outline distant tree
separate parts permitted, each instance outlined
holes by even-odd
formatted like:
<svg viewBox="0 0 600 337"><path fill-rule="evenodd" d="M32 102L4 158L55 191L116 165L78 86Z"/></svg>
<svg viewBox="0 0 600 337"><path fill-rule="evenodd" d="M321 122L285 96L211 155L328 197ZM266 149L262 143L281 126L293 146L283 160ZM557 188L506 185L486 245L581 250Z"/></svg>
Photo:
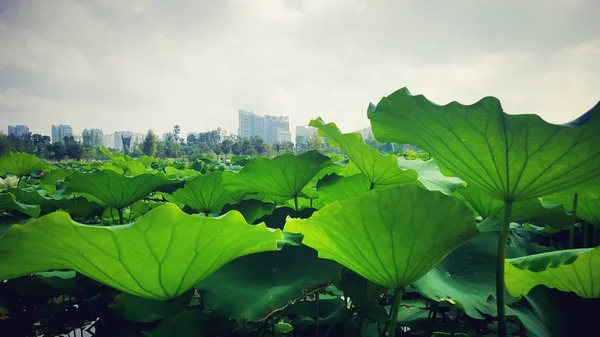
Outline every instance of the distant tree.
<svg viewBox="0 0 600 337"><path fill-rule="evenodd" d="M289 141L285 141L281 143L281 150L284 152L293 152L294 146L295 145L291 142Z"/></svg>
<svg viewBox="0 0 600 337"><path fill-rule="evenodd" d="M173 135L174 139L176 142L179 141L179 135L181 130L179 125L174 125L173 130Z"/></svg>
<svg viewBox="0 0 600 337"><path fill-rule="evenodd" d="M1 155L8 152L14 152L15 150L15 145L11 140L9 136L3 133L0 133L0 155Z"/></svg>
<svg viewBox="0 0 600 337"><path fill-rule="evenodd" d="M48 146L49 158L60 162L63 159L67 156L65 146L66 145L61 142L56 142Z"/></svg>
<svg viewBox="0 0 600 337"><path fill-rule="evenodd" d="M312 150L323 151L325 148L325 143L322 137L317 135L310 135L307 140L308 150Z"/></svg>
<svg viewBox="0 0 600 337"><path fill-rule="evenodd" d="M82 159L83 151L84 153L82 144L76 141L73 136L66 136L65 138L64 136L65 152L66 156L71 159L78 160Z"/></svg>
<svg viewBox="0 0 600 337"><path fill-rule="evenodd" d="M258 155L262 155L266 153L267 151L267 145L264 141L260 136L254 136L250 138L251 145L254 150Z"/></svg>
<svg viewBox="0 0 600 337"><path fill-rule="evenodd" d="M146 155L152 157L156 155L157 149L157 144L158 140L156 135L154 134L152 130L148 130L148 131L141 145L141 152Z"/></svg>
<svg viewBox="0 0 600 337"><path fill-rule="evenodd" d="M241 142L241 154L246 155L254 155L257 153L256 152L250 139L246 138L244 138Z"/></svg>
<svg viewBox="0 0 600 337"><path fill-rule="evenodd" d="M234 143L232 139L228 138L227 138L223 140L220 145L221 149L221 152L227 156L232 152L232 147Z"/></svg>
<svg viewBox="0 0 600 337"><path fill-rule="evenodd" d="M281 143L277 143L273 145L273 150L275 151L276 155L279 155L279 153L282 149L282 145Z"/></svg>
<svg viewBox="0 0 600 337"><path fill-rule="evenodd" d="M197 138L195 134L189 134L187 137L186 141L188 145L192 145L196 144L197 140Z"/></svg>
<svg viewBox="0 0 600 337"><path fill-rule="evenodd" d="M232 141L231 149L231 153L235 155L241 155L243 151L243 139L239 138L236 138L235 141Z"/></svg>

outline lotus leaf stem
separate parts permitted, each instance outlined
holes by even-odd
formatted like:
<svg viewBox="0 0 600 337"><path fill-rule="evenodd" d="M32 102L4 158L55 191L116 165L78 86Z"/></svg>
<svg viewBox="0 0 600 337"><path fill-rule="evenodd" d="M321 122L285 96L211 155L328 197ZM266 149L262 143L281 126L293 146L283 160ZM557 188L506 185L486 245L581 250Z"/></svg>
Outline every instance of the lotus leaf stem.
<svg viewBox="0 0 600 337"><path fill-rule="evenodd" d="M574 194L573 203L573 219L572 223L570 227L569 236L569 249L574 249L575 247L575 226L577 218L577 214L578 194L576 193Z"/></svg>
<svg viewBox="0 0 600 337"><path fill-rule="evenodd" d="M398 321L398 315L401 301L402 297L402 289L395 289L393 297L392 306L390 310L390 321L387 333L387 336L391 337L395 336L396 329Z"/></svg>
<svg viewBox="0 0 600 337"><path fill-rule="evenodd" d="M505 199L504 204L504 217L497 248L496 275L496 289L498 328L498 337L506 337L505 304L504 293L505 287L504 283L505 259L505 254L512 210L513 201L510 199Z"/></svg>

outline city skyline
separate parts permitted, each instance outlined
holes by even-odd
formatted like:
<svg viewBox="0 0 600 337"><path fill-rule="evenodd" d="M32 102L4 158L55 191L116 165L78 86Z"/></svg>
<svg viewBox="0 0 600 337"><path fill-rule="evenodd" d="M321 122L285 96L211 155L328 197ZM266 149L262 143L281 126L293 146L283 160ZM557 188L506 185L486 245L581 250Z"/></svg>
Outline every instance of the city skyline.
<svg viewBox="0 0 600 337"><path fill-rule="evenodd" d="M251 111L242 109L238 109L238 114L243 111L244 112L254 114L261 117L267 117L264 121L264 126L266 129L268 121L273 122L279 119L284 118L287 124L286 129L289 134L284 141L294 141L296 134L295 130L299 127L307 127L310 120L306 120L306 124L301 124L292 126L289 122L289 116L260 115ZM112 131L107 131L101 128L95 127L84 127L80 132L73 129L71 124L65 123L60 125L71 126L71 135L83 136L86 130L91 131L98 130L103 139L103 144L107 142L105 137L109 136L112 138L114 134L122 132L130 132L136 135L142 134L145 136L148 130L141 132L138 130L129 130L123 131L122 128L117 128ZM205 130L200 130L189 128L185 128L184 124L174 124L180 126L182 130L180 136L192 133L199 133L211 131L217 129ZM220 128L230 134L239 135L240 123L240 119L238 118L237 128L229 128L221 126L216 127ZM27 124L19 124L18 126L23 126L27 127L28 132L51 136L52 138L52 128L58 124L51 124L49 133L31 131ZM165 135L172 132L172 127L166 132L160 133L153 129L150 129L160 138L164 138ZM265 134L262 138L266 141L271 140L269 136ZM118 140L114 140L112 144L118 144ZM344 131L347 132L354 132L358 130L353 130L351 131Z"/></svg>
<svg viewBox="0 0 600 337"><path fill-rule="evenodd" d="M180 123L183 133L214 129L219 126L235 134L237 117L234 112L243 108L263 113L289 116L292 128L320 116L325 122L335 121L343 131L357 130L367 125L366 108L399 88L408 87L413 94L422 94L441 105L455 100L468 105L486 96L497 96L507 113L535 113L554 123L568 122L589 110L600 98L600 52L599 21L600 2L588 0L572 1L456 1L439 3L432 7L430 2L343 0L321 1L316 0L294 1L284 0L203 2L182 0L175 6L169 2L139 1L122 2L105 0L75 1L58 0L54 1L3 1L0 12L0 39L2 43L0 97L0 128L5 131L8 125L27 124L33 133L47 134L51 124L70 124L75 132L94 127L109 132L124 130L144 133L150 128L160 135Z"/></svg>

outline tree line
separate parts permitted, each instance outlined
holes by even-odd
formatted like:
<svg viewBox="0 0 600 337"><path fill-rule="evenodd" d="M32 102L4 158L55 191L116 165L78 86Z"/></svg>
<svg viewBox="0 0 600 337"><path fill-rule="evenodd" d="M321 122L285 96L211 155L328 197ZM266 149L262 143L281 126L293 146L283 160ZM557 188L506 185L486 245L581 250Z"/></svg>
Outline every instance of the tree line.
<svg viewBox="0 0 600 337"><path fill-rule="evenodd" d="M162 140L151 130L148 131L142 141L132 144L125 140L123 152L134 157L145 155L161 158L187 158L194 160L201 157L215 159L223 159L232 155L273 156L288 152L302 153L310 150L327 151L331 150L324 138L317 135L298 139L297 144L287 141L274 144L267 144L261 137L242 138L236 135L228 133L220 128L211 131L190 134L186 137L181 137L179 125L174 125L172 132L168 133L166 139ZM20 136L0 134L0 155L9 152L24 152L34 154L40 158L57 161L68 159L79 160L107 159L98 149L102 144L102 138L93 139L89 134L83 134L83 140L79 141L71 136L64 137L63 142L51 142L51 137L38 134L27 133Z"/></svg>

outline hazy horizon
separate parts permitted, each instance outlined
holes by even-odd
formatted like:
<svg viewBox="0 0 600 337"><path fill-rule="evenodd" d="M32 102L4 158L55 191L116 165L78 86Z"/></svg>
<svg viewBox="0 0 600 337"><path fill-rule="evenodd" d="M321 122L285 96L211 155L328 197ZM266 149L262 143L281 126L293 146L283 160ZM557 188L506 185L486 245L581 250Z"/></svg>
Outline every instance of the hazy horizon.
<svg viewBox="0 0 600 337"><path fill-rule="evenodd" d="M239 108L263 115L284 115L290 117L290 131L316 117L335 122L343 131L353 131L369 126L366 112L368 105L402 87L408 87L413 94L422 94L440 105L454 100L468 105L486 96L499 97L507 113L534 113L553 123L569 122L592 108L600 99L600 2L592 0L517 1L463 0L453 2L360 0L267 0L258 2L228 0L216 2L178 1L171 2L134 0L124 3L114 0L77 1L73 0L35 1L0 0L0 127L5 133L8 125L26 124L33 133L49 134L52 124L70 124L76 134L85 129L98 128L109 134L118 131L146 132L150 128L160 135L180 124L183 133L208 131L219 127L237 134Z"/></svg>

